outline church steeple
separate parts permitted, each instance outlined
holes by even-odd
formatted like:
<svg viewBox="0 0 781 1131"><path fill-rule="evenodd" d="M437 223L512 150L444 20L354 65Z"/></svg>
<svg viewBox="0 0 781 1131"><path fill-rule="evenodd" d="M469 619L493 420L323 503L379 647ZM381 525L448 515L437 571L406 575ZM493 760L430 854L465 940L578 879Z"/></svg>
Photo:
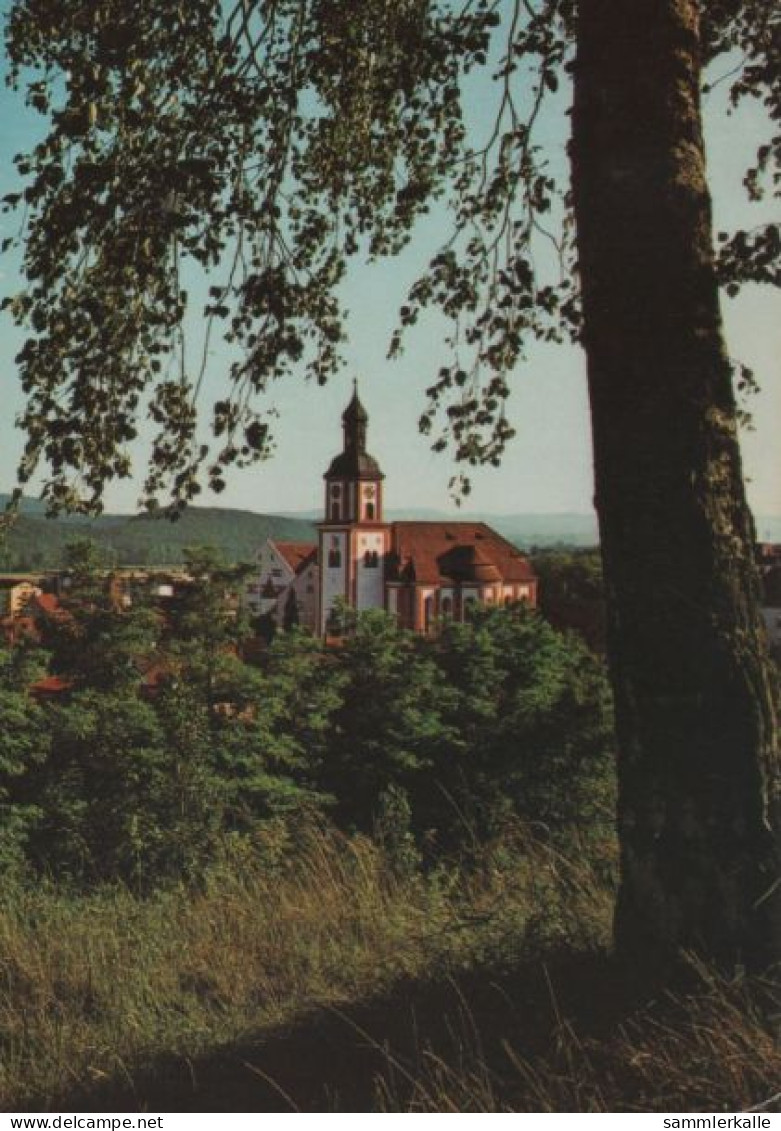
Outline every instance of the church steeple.
<svg viewBox="0 0 781 1131"><path fill-rule="evenodd" d="M377 462L367 450L368 414L358 395L357 382L354 382L352 396L342 415L343 449L331 462L325 474L324 520L319 524L319 544L318 557L320 573L319 614L320 633L328 632L329 618L338 600L345 600L356 609L385 607L385 560L389 548L390 528L383 520L383 474Z"/></svg>
<svg viewBox="0 0 781 1131"><path fill-rule="evenodd" d="M368 420L368 415L358 396L357 379L353 381L353 396L342 416L344 439L344 451L353 448L358 455L366 453L366 436Z"/></svg>
<svg viewBox="0 0 781 1131"><path fill-rule="evenodd" d="M358 395L357 381L354 381L353 394L342 415L343 439L343 450L332 461L324 477L326 481L326 522L350 523L363 522L376 523L382 521L382 501L381 482L385 478L376 460L368 452L366 447L368 420L368 414Z"/></svg>

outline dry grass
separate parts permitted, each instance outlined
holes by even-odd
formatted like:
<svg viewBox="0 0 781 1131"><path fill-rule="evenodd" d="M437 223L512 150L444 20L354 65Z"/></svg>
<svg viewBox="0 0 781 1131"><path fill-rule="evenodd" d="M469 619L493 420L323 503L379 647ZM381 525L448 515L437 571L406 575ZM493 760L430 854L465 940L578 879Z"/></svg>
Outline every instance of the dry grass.
<svg viewBox="0 0 781 1131"><path fill-rule="evenodd" d="M376 1106L383 1111L432 1112L702 1112L781 1111L781 1049L773 1029L777 986L731 983L692 963L692 988L684 994L667 993L641 1008L628 1008L623 1021L596 1035L587 1031L601 1020L593 1011L574 1020L566 1015L566 1005L557 1002L555 985L550 985L553 1024L545 1053L531 1056L518 1050L508 1032L499 1051L484 1052L485 1033L473 1022L469 1002L462 1002L461 1042L445 1051L429 1046L418 1057L419 1068L413 1073L391 1056L378 1088Z"/></svg>
<svg viewBox="0 0 781 1131"><path fill-rule="evenodd" d="M293 1020L318 1006L339 1006L373 997L403 978L422 978L492 960L514 961L525 943L536 948L541 938L605 936L609 919L609 894L590 880L586 869L567 867L554 855L513 837L485 852L481 865L468 873L399 878L375 844L314 825L297 830L295 839L263 845L257 854L231 861L215 871L202 891L173 890L142 901L119 889L78 898L52 890L10 892L0 913L0 1106L5 1110L42 1109L70 1092L119 1074L132 1078L140 1066L167 1052L188 1058L262 1028Z"/></svg>
<svg viewBox="0 0 781 1131"><path fill-rule="evenodd" d="M0 916L0 1105L5 1110L54 1109L124 1110L134 1101L153 1110L321 1110L323 1094L335 1110L428 1112L780 1110L781 1054L772 1031L773 988L729 983L695 967L687 992L642 1001L605 954L611 903L609 889L586 862L574 865L516 833L487 848L469 871L399 877L377 845L312 824L259 845L257 852L223 863L200 891L173 890L143 901L117 889L78 899L52 889L11 893Z"/></svg>

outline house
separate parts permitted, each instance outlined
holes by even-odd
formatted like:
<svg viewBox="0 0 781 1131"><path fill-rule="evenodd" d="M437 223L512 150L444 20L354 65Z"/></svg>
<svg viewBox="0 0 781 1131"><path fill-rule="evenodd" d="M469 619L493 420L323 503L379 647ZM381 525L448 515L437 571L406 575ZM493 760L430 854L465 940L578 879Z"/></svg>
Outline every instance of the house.
<svg viewBox="0 0 781 1131"><path fill-rule="evenodd" d="M334 610L341 600L357 610L381 608L395 615L402 626L422 633L431 632L441 618L464 619L471 604L507 605L519 601L537 605L537 580L527 558L486 523L450 521L422 522L384 520L384 476L375 458L367 452L368 415L355 390L342 418L343 446L325 471L324 518L318 525L318 543L285 542L269 539L258 553L258 572L245 583L244 604L250 611L271 616L280 627L295 622L325 636Z"/></svg>
<svg viewBox="0 0 781 1131"><path fill-rule="evenodd" d="M259 552L257 558L257 572L251 575L244 587L243 605L252 616L269 616L281 627L295 623L314 632L317 627L318 585L317 544L308 542L268 539Z"/></svg>
<svg viewBox="0 0 781 1131"><path fill-rule="evenodd" d="M0 576L0 616L15 618L21 616L32 599L41 593L41 578L37 577L33 579L24 575L9 574Z"/></svg>

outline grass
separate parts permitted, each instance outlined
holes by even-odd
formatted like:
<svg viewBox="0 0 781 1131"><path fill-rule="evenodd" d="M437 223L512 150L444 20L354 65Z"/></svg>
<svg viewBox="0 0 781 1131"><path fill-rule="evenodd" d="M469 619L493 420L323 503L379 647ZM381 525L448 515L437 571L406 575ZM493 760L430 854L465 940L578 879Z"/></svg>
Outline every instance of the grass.
<svg viewBox="0 0 781 1131"><path fill-rule="evenodd" d="M546 1050L539 1055L526 1055L507 1038L487 1056L482 1028L472 1022L468 1001L461 1004L467 1015L456 1052L427 1045L413 1074L391 1057L376 1090L375 1107L385 1111L424 1112L763 1112L781 1112L781 1051L765 1011L758 1007L770 988L730 983L693 964L691 989L686 993L669 993L641 1007L625 1001L625 1015L599 1032L599 1010L570 1020L551 986L551 1027ZM602 987L610 983L610 970L601 970Z"/></svg>
<svg viewBox="0 0 781 1131"><path fill-rule="evenodd" d="M116 888L80 898L48 888L10 892L0 919L0 1107L7 1110L378 1111L424 1112L781 1110L781 1057L770 1018L775 990L728 981L693 965L687 989L649 999L608 957L611 890L582 852L574 865L516 831L486 847L468 869L401 876L378 845L312 823L294 831L280 829L252 852L225 860L199 891L175 889L144 900Z"/></svg>
<svg viewBox="0 0 781 1131"><path fill-rule="evenodd" d="M340 1007L379 996L401 981L420 980L496 961L513 964L525 942L564 932L604 939L609 913L608 893L594 886L589 877L515 837L489 848L468 872L441 871L426 877L397 875L382 850L365 838L347 838L314 823L260 846L258 852L224 862L198 892L181 888L142 900L115 888L81 898L47 888L9 893L0 915L0 1105L5 1111L57 1107L67 1095L117 1080L132 1080L163 1055L192 1059L258 1031L293 1023L317 1009Z"/></svg>

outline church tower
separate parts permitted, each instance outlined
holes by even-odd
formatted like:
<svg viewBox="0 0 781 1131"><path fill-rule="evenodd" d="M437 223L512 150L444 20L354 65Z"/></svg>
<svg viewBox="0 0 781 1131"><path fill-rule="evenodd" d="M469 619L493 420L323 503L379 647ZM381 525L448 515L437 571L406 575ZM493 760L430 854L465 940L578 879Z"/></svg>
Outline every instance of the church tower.
<svg viewBox="0 0 781 1131"><path fill-rule="evenodd" d="M324 519L319 525L320 600L320 633L326 633L329 616L337 598L341 597L355 609L384 608L384 578L389 529L383 520L383 475L376 460L366 451L368 415L358 396L356 382L352 398L342 415L343 449L332 461L325 475L325 498Z"/></svg>

